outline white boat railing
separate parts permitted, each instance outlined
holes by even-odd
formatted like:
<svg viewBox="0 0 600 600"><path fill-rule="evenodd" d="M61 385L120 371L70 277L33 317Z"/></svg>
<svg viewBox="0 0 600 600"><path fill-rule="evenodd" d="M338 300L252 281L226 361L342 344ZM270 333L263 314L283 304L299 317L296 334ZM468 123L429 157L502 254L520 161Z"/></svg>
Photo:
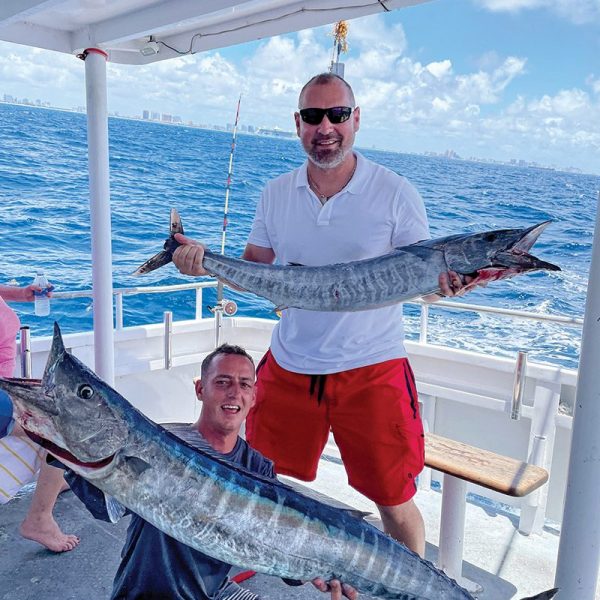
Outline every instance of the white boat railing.
<svg viewBox="0 0 600 600"><path fill-rule="evenodd" d="M509 318L551 323L564 326L583 328L583 318L552 314L544 314L477 304L472 304L461 302L442 300L432 304L419 300L413 300L405 303L420 306L420 325L419 342L428 343L428 330L430 310L443 309L462 312L486 313ZM190 290L195 290L195 319L202 319L203 295L203 289L217 287L217 281L201 281L192 283L158 286L145 286L116 288L112 291L115 299L115 328L119 330L124 328L123 309L124 297L143 294L156 294ZM92 290L75 291L55 292L52 297L56 300L63 300L77 298L93 298Z"/></svg>
<svg viewBox="0 0 600 600"><path fill-rule="evenodd" d="M204 281L185 284L180 284L161 286L144 286L120 288L113 289L113 295L115 299L115 328L118 330L123 329L124 325L123 312L123 300L125 296L129 296L143 294L149 294L168 293L189 290L195 290L196 295L195 302L195 319L202 319L203 293L203 289L208 288L216 288L217 283L213 281ZM52 296L53 300L64 300L78 298L92 298L93 294L92 290L82 290L79 291L54 292Z"/></svg>
<svg viewBox="0 0 600 600"><path fill-rule="evenodd" d="M425 302L421 300L416 300L409 303L420 305L421 309L420 318L420 332L419 341L426 344L428 340L428 333L429 313L432 308L441 308L456 311L483 313L489 313L505 317L516 319L523 319L533 321L543 321L566 326L570 326L582 328L583 324L583 318L571 317L563 315L542 314L533 312L510 309L505 309L491 306L481 305L452 301L439 301L433 304Z"/></svg>

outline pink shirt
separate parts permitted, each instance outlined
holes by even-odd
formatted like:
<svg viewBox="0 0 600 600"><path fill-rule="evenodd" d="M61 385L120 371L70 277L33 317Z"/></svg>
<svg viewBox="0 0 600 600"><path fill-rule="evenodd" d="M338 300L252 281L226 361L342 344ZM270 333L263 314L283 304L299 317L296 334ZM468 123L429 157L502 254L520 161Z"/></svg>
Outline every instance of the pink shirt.
<svg viewBox="0 0 600 600"><path fill-rule="evenodd" d="M20 321L16 314L4 301L0 296L0 376L7 377L13 376L16 362L16 336L20 326Z"/></svg>

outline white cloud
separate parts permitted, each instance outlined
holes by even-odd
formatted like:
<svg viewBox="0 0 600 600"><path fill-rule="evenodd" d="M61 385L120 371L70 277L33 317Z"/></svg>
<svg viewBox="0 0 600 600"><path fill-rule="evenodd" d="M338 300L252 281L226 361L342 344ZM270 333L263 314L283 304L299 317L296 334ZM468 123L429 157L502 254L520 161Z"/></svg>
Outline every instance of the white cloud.
<svg viewBox="0 0 600 600"><path fill-rule="evenodd" d="M442 61L429 63L425 68L431 73L438 79L440 79L451 74L452 68L452 64L450 60L447 59Z"/></svg>
<svg viewBox="0 0 600 600"><path fill-rule="evenodd" d="M448 99L438 98L440 97L435 97L432 102L432 106L434 111L441 112L447 112L451 109L452 105L452 101Z"/></svg>
<svg viewBox="0 0 600 600"><path fill-rule="evenodd" d="M482 6L489 10L499 12L511 12L515 13L522 10L533 9L547 9L577 24L600 21L600 0L474 0L475 4Z"/></svg>
<svg viewBox="0 0 600 600"><path fill-rule="evenodd" d="M0 92L25 97L30 99L43 98L58 104L58 99L66 93L69 98L69 105L81 105L85 100L84 75L84 63L76 57L58 53L39 50L0 41Z"/></svg>
<svg viewBox="0 0 600 600"><path fill-rule="evenodd" d="M600 95L600 79L595 78L594 76L590 75L586 80L586 84L591 88L594 94Z"/></svg>

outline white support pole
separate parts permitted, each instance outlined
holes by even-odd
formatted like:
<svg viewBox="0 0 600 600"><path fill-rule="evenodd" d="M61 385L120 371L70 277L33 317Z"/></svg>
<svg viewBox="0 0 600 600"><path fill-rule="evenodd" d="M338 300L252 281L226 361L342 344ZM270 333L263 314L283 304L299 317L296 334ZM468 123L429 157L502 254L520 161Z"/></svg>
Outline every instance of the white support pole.
<svg viewBox="0 0 600 600"><path fill-rule="evenodd" d="M442 503L438 553L438 567L471 593L479 593L483 590L480 585L462 576L464 537L466 510L466 496L467 486L466 481L444 473L442 491Z"/></svg>
<svg viewBox="0 0 600 600"><path fill-rule="evenodd" d="M91 48L82 53L85 61L89 173L91 234L92 238L92 268L95 368L96 373L110 385L114 385L113 310L112 259L109 176L108 122L106 80L106 53L99 49Z"/></svg>
<svg viewBox="0 0 600 600"><path fill-rule="evenodd" d="M459 580L462 575L462 565L466 500L466 483L462 480L445 474L443 480L443 488L440 532L439 537L439 543L438 566L454 579Z"/></svg>
<svg viewBox="0 0 600 600"><path fill-rule="evenodd" d="M202 319L203 295L203 289L199 286L195 291L195 319L197 320Z"/></svg>
<svg viewBox="0 0 600 600"><path fill-rule="evenodd" d="M533 414L531 424L527 462L546 469L551 475L551 471L556 427L556 417L559 407L561 387L560 383L555 381L545 382L538 381L535 390L533 404ZM544 525L549 485L545 485L524 497L521 507L519 522L519 532L528 535L532 533L541 533Z"/></svg>
<svg viewBox="0 0 600 600"><path fill-rule="evenodd" d="M596 592L600 562L600 512L598 508L598 484L600 477L600 388L598 382L598 367L600 363L600 288L596 276L600 271L600 210L597 211L586 304L572 432L572 440L565 502L559 548L555 584L560 590L558 598L566 600L594 600Z"/></svg>

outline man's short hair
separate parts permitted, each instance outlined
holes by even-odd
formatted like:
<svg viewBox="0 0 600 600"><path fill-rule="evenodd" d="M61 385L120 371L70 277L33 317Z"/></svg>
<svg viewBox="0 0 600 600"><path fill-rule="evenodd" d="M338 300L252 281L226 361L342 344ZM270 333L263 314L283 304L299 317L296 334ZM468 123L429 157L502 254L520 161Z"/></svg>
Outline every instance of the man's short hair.
<svg viewBox="0 0 600 600"><path fill-rule="evenodd" d="M253 359L241 346L224 343L218 347L205 357L201 365L201 379L205 379L213 361L218 355L236 355L245 357L250 361L253 367L255 366Z"/></svg>
<svg viewBox="0 0 600 600"><path fill-rule="evenodd" d="M353 91L351 87L345 79L336 74L328 72L324 72L312 77L303 87L299 95L298 106L299 109L304 108L302 105L305 92L311 85L326 85L340 80L345 86L348 92L351 103L351 107L354 108L356 103Z"/></svg>

